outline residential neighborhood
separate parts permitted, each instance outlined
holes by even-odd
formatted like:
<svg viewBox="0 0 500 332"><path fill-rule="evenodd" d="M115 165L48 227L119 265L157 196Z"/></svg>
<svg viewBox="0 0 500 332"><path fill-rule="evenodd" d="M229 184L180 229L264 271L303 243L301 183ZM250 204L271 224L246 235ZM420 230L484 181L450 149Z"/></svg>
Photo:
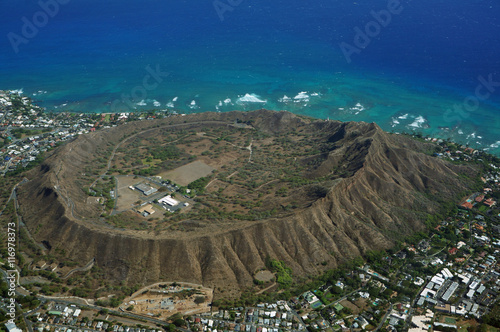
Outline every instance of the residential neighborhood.
<svg viewBox="0 0 500 332"><path fill-rule="evenodd" d="M18 91L0 91L0 175L26 166L31 162L35 162L38 155L76 136L104 128L112 127L124 123L141 119L154 119L158 115L143 113L122 113L112 114L53 112L48 112L33 103L29 97L24 96Z"/></svg>

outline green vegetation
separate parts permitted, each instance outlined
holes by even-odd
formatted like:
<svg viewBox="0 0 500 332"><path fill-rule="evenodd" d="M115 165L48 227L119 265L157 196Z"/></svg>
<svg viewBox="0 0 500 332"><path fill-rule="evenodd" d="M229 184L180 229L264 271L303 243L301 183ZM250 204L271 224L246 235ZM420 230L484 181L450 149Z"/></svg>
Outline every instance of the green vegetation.
<svg viewBox="0 0 500 332"><path fill-rule="evenodd" d="M15 128L10 131L15 138L20 139L25 135L27 136L40 135L44 133L50 132L54 129L53 128L33 129L19 128Z"/></svg>
<svg viewBox="0 0 500 332"><path fill-rule="evenodd" d="M496 304L493 307L489 313L485 315L482 319L484 323L500 329L500 300L497 300Z"/></svg>
<svg viewBox="0 0 500 332"><path fill-rule="evenodd" d="M194 303L199 304L201 304L205 302L206 300L205 296L196 296L194 300Z"/></svg>
<svg viewBox="0 0 500 332"><path fill-rule="evenodd" d="M35 158L35 160L28 163L25 168L19 167L12 171L7 172L5 176L11 177L15 177L29 170L30 170L39 165L43 162L45 158L45 154L43 153L39 153Z"/></svg>
<svg viewBox="0 0 500 332"><path fill-rule="evenodd" d="M267 259L266 264L267 268L276 274L276 280L280 287L285 289L290 287L293 284L292 271L289 267L287 267L283 261L279 261L274 259Z"/></svg>
<svg viewBox="0 0 500 332"><path fill-rule="evenodd" d="M147 221L143 220L139 222L138 221L135 215L131 214L120 214L118 215L112 215L106 216L106 221L111 224L119 228L127 228L137 230L145 230L149 228L149 224Z"/></svg>
<svg viewBox="0 0 500 332"><path fill-rule="evenodd" d="M96 301L96 305L100 306L107 307L117 308L122 302L125 297L125 295L119 295L121 296L116 296L112 297L108 300L98 300Z"/></svg>
<svg viewBox="0 0 500 332"><path fill-rule="evenodd" d="M188 186L189 189L197 191L195 192L201 194L205 191L205 186L209 183L210 179L205 177L203 177L201 178L196 180L190 183Z"/></svg>
<svg viewBox="0 0 500 332"><path fill-rule="evenodd" d="M170 316L170 320L174 326L179 327L183 327L187 326L186 321L183 319L181 314L177 313L178 314L174 314L171 318Z"/></svg>
<svg viewBox="0 0 500 332"><path fill-rule="evenodd" d="M180 149L177 146L173 145L168 145L170 146L162 147L153 147L149 149L149 153L150 153L153 159L158 159L164 161L170 159L176 159L180 157L181 153Z"/></svg>

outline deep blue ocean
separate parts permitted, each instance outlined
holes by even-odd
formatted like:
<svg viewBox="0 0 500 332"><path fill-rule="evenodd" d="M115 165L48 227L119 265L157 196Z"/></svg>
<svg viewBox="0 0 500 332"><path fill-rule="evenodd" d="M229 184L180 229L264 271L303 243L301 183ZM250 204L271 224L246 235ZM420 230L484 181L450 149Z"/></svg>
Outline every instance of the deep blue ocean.
<svg viewBox="0 0 500 332"><path fill-rule="evenodd" d="M321 118L375 122L390 132L414 131L438 137L447 137L500 154L500 2L496 0L374 0L370 1L318 0L311 2L300 0L203 0L197 1L123 0L89 1L79 0L14 0L0 2L0 89L8 90L19 89L49 110L87 112L129 112L148 109L172 109L182 113L209 111L250 110L264 108L289 111Z"/></svg>

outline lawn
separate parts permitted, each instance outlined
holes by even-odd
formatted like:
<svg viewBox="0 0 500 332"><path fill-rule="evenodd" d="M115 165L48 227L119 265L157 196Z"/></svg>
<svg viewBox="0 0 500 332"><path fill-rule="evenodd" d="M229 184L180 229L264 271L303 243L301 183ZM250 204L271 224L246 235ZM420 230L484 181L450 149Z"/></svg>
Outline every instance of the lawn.
<svg viewBox="0 0 500 332"><path fill-rule="evenodd" d="M338 303L333 306L337 313L341 311L343 308L344 310L344 306L343 306L339 303Z"/></svg>
<svg viewBox="0 0 500 332"><path fill-rule="evenodd" d="M468 322L464 322L463 325L459 326L458 328L458 332L468 332L468 328L472 326L472 324L471 324L467 321ZM487 325L487 331L490 332L497 332L500 330L492 326Z"/></svg>
<svg viewBox="0 0 500 332"><path fill-rule="evenodd" d="M445 317L444 320L445 323L448 324L456 324L456 320L450 317Z"/></svg>
<svg viewBox="0 0 500 332"><path fill-rule="evenodd" d="M474 327L478 325L478 324L475 320L471 319L470 320L462 321L461 321L457 324L458 328L458 332L467 332L469 327L473 326Z"/></svg>

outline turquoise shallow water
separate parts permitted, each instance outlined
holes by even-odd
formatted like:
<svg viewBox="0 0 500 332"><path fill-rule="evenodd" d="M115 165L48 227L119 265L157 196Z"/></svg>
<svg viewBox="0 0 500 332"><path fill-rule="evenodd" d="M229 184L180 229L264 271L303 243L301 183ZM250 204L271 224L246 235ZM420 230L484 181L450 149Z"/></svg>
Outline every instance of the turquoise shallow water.
<svg viewBox="0 0 500 332"><path fill-rule="evenodd" d="M55 111L106 112L172 108L184 113L208 111L250 110L261 108L284 110L320 118L375 122L388 131L416 131L439 137L446 137L500 154L500 86L468 112L454 110L454 104L463 109L464 98L474 97L479 75L500 81L500 60L497 55L500 48L500 6L494 2L459 4L449 0L402 1L403 11L373 38L369 46L352 56L352 63L347 63L339 46L341 42L353 43L354 29L372 21L371 11L384 9L388 2L377 0L369 4L321 0L311 5L293 0L285 2L243 1L224 14L224 21L220 21L211 1L192 5L188 0L165 4L154 0L139 2L130 0L105 2L74 0L64 5L26 44L20 44L16 54L8 38L0 38L0 89L21 89L43 106ZM22 17L30 19L41 10L37 3L15 1L0 4L0 11L11 13L0 22L0 35L7 36L12 32L22 35ZM148 66L163 73L158 81L149 76Z"/></svg>

